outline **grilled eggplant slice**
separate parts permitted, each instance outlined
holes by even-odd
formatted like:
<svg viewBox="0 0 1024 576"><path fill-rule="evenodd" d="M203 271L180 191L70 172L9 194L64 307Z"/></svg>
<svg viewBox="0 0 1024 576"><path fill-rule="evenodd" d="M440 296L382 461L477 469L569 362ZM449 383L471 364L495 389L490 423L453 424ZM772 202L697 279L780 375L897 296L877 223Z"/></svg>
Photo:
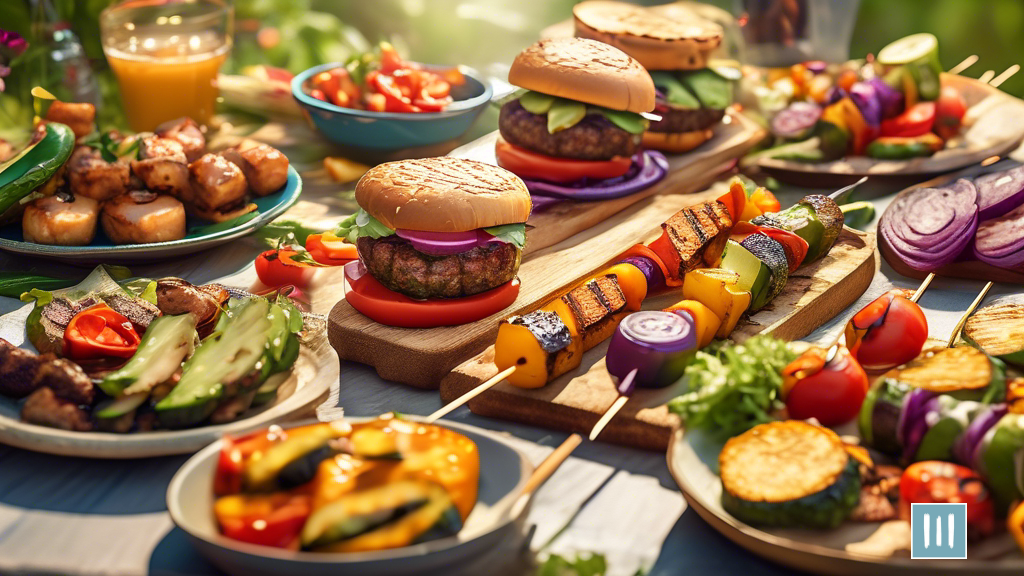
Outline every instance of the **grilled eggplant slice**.
<svg viewBox="0 0 1024 576"><path fill-rule="evenodd" d="M990 355L997 357L1009 363L1024 367L1024 303L1012 302L997 303L981 308L970 317L964 327L963 336L968 343Z"/></svg>
<svg viewBox="0 0 1024 576"><path fill-rule="evenodd" d="M456 534L461 528L462 522L450 496L440 485L417 480L402 480L378 487L350 493L315 510L303 528L301 539L303 548L332 552L350 552L389 549L408 545L427 537L432 539Z"/></svg>
<svg viewBox="0 0 1024 576"><path fill-rule="evenodd" d="M823 195L808 195L799 203L811 207L823 227L823 235L819 250L814 259L825 256L831 249L838 237L844 225L845 217L840 207L833 199Z"/></svg>
<svg viewBox="0 0 1024 576"><path fill-rule="evenodd" d="M750 524L812 528L834 528L845 520L858 503L861 485L857 461L850 457L839 437L832 431L801 421L791 421L764 423L728 441L719 456L720 474L723 488L722 501L724 509L737 518Z"/></svg>
<svg viewBox="0 0 1024 576"><path fill-rule="evenodd" d="M925 389L938 394L951 394L960 399L995 401L1001 401L1005 396L1005 368L1001 361L990 357L977 349L967 346L959 346L952 348L937 348L924 351L918 358L885 374L887 378L897 379L912 387Z"/></svg>
<svg viewBox="0 0 1024 576"><path fill-rule="evenodd" d="M609 338L626 312L626 300L615 275L611 274L595 278L574 289L561 298L572 312L581 336L584 351Z"/></svg>
<svg viewBox="0 0 1024 576"><path fill-rule="evenodd" d="M784 249L779 242L763 234L751 234L739 244L760 260L770 271L770 278L764 290L754 296L753 292L750 308L752 311L760 309L776 297L784 288L788 280L788 260Z"/></svg>

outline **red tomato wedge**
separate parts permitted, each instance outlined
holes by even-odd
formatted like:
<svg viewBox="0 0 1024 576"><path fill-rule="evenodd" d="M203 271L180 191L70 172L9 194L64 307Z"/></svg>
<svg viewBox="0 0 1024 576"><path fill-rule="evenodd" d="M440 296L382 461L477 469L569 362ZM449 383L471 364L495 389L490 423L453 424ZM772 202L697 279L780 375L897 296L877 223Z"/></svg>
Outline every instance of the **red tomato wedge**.
<svg viewBox="0 0 1024 576"><path fill-rule="evenodd" d="M110 357L127 358L133 356L141 340L130 321L104 303L100 303L79 312L71 319L64 333L64 354L72 359L85 359Z"/></svg>
<svg viewBox="0 0 1024 576"><path fill-rule="evenodd" d="M290 285L300 288L306 288L312 279L316 269L315 263L300 262L293 259L300 253L296 250L283 248L276 250L269 250L262 253L255 259L255 270L260 281L268 287L277 287Z"/></svg>
<svg viewBox="0 0 1024 576"><path fill-rule="evenodd" d="M632 159L627 157L618 157L605 161L594 161L552 157L527 150L499 139L496 145L496 156L499 166L508 170L523 178L535 179L558 183L571 183L585 178L600 179L614 178L626 174L632 164Z"/></svg>
<svg viewBox="0 0 1024 576"><path fill-rule="evenodd" d="M508 307L514 302L519 293L520 283L515 279L489 291L471 296L458 298L417 300L388 289L370 275L360 261L354 261L345 265L345 299L355 309L376 322L391 326L414 328L427 328L460 325L483 319Z"/></svg>
<svg viewBox="0 0 1024 576"><path fill-rule="evenodd" d="M886 120L881 123L881 136L900 137L912 137L921 136L932 131L936 115L936 102L919 102L897 117Z"/></svg>

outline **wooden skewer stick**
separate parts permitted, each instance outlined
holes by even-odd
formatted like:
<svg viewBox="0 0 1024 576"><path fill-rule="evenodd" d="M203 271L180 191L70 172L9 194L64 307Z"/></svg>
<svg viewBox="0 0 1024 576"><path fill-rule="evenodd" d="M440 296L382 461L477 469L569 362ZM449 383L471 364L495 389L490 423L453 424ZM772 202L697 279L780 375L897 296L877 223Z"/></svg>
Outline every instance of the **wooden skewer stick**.
<svg viewBox="0 0 1024 576"><path fill-rule="evenodd" d="M997 87L1006 81L1021 70L1021 66L1017 64L1014 64L1007 69L992 80L988 83L993 87Z"/></svg>
<svg viewBox="0 0 1024 576"><path fill-rule="evenodd" d="M955 328L947 343L947 347L953 347L965 325L968 319L974 311L981 303L993 285L993 281L989 281L982 290L961 318Z"/></svg>
<svg viewBox="0 0 1024 576"><path fill-rule="evenodd" d="M621 393L614 403L608 408L595 425L589 435L589 440L594 441L612 419L621 409L625 405L630 396ZM631 388L633 380L638 371L637 367L624 377L618 388L627 390Z"/></svg>
<svg viewBox="0 0 1024 576"><path fill-rule="evenodd" d="M528 494L534 491L548 479L568 457L572 453L575 448L581 444L582 440L581 435L573 433L562 444L551 453L545 459L534 471L528 479L524 486L522 494Z"/></svg>
<svg viewBox="0 0 1024 576"><path fill-rule="evenodd" d="M949 74L960 74L978 61L979 57L975 54L967 57L961 62L949 70Z"/></svg>
<svg viewBox="0 0 1024 576"><path fill-rule="evenodd" d="M516 371L516 366L514 365L500 372L490 379L464 394L430 415L424 421L429 424L434 422L477 396L502 381Z"/></svg>
<svg viewBox="0 0 1024 576"><path fill-rule="evenodd" d="M830 194L829 198L833 199L836 203L844 203L846 199L854 189L868 180L867 176L861 177L861 179Z"/></svg>
<svg viewBox="0 0 1024 576"><path fill-rule="evenodd" d="M928 274L922 283L910 299L911 302L917 303L935 277L934 272Z"/></svg>
<svg viewBox="0 0 1024 576"><path fill-rule="evenodd" d="M983 73L978 79L981 82L987 84L995 77L995 71L990 69Z"/></svg>

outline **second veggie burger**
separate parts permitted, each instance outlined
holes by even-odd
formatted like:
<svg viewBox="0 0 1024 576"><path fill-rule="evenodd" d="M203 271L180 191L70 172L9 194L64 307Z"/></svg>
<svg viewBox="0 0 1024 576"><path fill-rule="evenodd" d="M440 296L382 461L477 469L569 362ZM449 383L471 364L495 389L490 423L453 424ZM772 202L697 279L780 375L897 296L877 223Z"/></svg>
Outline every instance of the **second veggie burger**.
<svg viewBox="0 0 1024 576"><path fill-rule="evenodd" d="M349 282L347 298L354 308L380 323L399 326L422 327L459 324L488 316L510 305L519 291L516 277L526 239L525 225L532 208L531 197L523 181L507 170L485 163L450 156L383 163L368 171L356 185L355 198L361 209L341 223L337 234L357 245L359 260L346 266L346 278Z"/></svg>
<svg viewBox="0 0 1024 576"><path fill-rule="evenodd" d="M696 147L711 138L713 128L723 119L725 110L732 102L732 86L730 81L708 67L709 55L722 43L723 31L719 25L696 16L682 18L680 9L671 14L659 12L657 8L646 8L615 1L592 0L575 5L573 9L576 35L601 41L620 49L635 59L649 71L657 90L657 102L654 112L663 119L653 122L643 136L643 146L680 154Z"/></svg>
<svg viewBox="0 0 1024 576"><path fill-rule="evenodd" d="M650 76L638 62L617 48L590 39L559 38L539 41L516 56L509 72L509 82L527 90L520 97L505 104L501 110L499 120L500 138L495 149L498 164L522 177L533 194L588 200L604 199L627 195L647 187L664 177L668 166L662 154L641 151L641 137L650 122L641 115L655 108L655 88Z"/></svg>

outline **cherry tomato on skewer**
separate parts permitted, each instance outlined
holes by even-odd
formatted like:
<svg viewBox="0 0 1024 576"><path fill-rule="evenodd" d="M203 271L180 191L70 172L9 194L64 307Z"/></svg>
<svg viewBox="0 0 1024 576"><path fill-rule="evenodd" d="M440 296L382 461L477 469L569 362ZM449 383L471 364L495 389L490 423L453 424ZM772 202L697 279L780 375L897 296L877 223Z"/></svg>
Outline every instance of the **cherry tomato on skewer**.
<svg viewBox="0 0 1024 576"><path fill-rule="evenodd" d="M899 510L901 518L909 520L912 503L965 503L967 510L967 538L973 541L993 533L995 528L993 500L981 477L974 471L966 467L946 462L936 461L925 461L911 464L905 469L900 481L900 493Z"/></svg>
<svg viewBox="0 0 1024 576"><path fill-rule="evenodd" d="M926 318L920 307L909 299L904 291L897 289L888 292L872 302L855 314L846 327L846 345L865 369L874 372L883 372L910 361L919 355L928 337L928 326Z"/></svg>
<svg viewBox="0 0 1024 576"><path fill-rule="evenodd" d="M833 426L845 423L857 416L868 390L868 377L857 361L845 347L837 345L828 350L813 346L783 369L782 395L790 417L796 419L816 418L823 426Z"/></svg>

